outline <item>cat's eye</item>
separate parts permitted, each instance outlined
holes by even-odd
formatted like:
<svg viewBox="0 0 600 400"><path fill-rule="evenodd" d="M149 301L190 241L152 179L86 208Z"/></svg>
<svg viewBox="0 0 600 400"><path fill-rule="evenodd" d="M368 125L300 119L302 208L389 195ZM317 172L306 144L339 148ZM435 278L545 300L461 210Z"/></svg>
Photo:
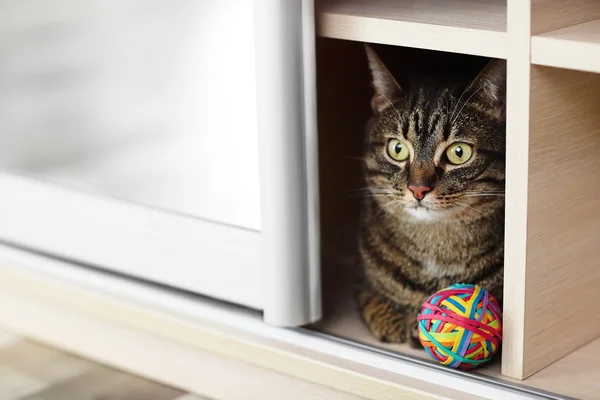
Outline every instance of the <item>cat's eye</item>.
<svg viewBox="0 0 600 400"><path fill-rule="evenodd" d="M448 160L453 164L458 165L466 163L472 156L473 150L471 146L465 143L455 143L451 145L446 149L446 155Z"/></svg>
<svg viewBox="0 0 600 400"><path fill-rule="evenodd" d="M393 139L389 142L387 150L389 155L395 160L400 161L406 161L409 157L409 150L406 144L398 139Z"/></svg>

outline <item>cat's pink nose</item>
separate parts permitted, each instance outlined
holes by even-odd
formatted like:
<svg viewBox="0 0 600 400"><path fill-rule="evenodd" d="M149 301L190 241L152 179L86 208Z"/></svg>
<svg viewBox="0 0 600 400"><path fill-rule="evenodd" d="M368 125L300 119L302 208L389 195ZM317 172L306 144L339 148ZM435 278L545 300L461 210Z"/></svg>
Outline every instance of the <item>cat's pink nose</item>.
<svg viewBox="0 0 600 400"><path fill-rule="evenodd" d="M426 193L432 190L430 187L424 186L410 186L409 184L408 188L413 194L416 199L418 200L422 200L425 196Z"/></svg>

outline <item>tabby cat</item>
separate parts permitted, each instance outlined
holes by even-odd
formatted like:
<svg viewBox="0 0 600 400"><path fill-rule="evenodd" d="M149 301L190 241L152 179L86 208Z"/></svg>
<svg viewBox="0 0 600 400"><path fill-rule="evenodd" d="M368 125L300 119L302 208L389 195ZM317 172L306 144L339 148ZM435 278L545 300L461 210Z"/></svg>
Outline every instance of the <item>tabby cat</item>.
<svg viewBox="0 0 600 400"><path fill-rule="evenodd" d="M363 206L359 239L359 247L365 278L356 297L365 323L376 338L385 342L417 344L416 317L423 303L431 294L454 283L480 284L501 301L503 284L506 62L501 60L491 60L474 80L467 84L454 83L441 86L400 86L372 48L367 45L366 49L375 91L371 101L373 115L367 126L364 176L368 190Z"/></svg>

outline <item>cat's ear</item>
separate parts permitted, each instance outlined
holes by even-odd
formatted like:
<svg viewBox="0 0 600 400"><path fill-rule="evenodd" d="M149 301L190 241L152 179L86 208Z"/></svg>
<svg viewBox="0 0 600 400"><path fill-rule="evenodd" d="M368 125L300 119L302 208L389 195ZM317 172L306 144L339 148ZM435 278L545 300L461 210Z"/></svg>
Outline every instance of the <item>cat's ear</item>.
<svg viewBox="0 0 600 400"><path fill-rule="evenodd" d="M473 96L471 100L479 103L494 115L500 118L504 118L506 110L506 60L495 59L490 61L470 85L467 95Z"/></svg>
<svg viewBox="0 0 600 400"><path fill-rule="evenodd" d="M371 46L365 45L366 52L372 77L372 84L375 90L375 91L371 100L371 107L374 112L380 112L392 104L393 100L401 93L401 88L391 73L383 63Z"/></svg>

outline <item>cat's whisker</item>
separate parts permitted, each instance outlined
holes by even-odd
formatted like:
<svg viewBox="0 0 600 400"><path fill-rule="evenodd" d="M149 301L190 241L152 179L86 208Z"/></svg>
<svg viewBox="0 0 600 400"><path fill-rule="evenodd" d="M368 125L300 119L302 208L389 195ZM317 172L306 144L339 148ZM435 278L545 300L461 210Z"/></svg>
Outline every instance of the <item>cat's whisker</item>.
<svg viewBox="0 0 600 400"><path fill-rule="evenodd" d="M470 189L463 191L466 192L501 192L499 191L503 192L506 191L502 188L493 188L491 189ZM457 191L456 193L458 193Z"/></svg>
<svg viewBox="0 0 600 400"><path fill-rule="evenodd" d="M349 191L350 194L383 194L390 195L395 193L397 193L391 190L387 190L367 189L360 189L362 190L357 190Z"/></svg>
<svg viewBox="0 0 600 400"><path fill-rule="evenodd" d="M498 193L463 193L462 197L471 196L504 196L504 193L500 192L496 192Z"/></svg>
<svg viewBox="0 0 600 400"><path fill-rule="evenodd" d="M482 87L479 87L478 89L474 91L471 95L464 103L455 117L452 119L451 124L452 125L458 118L462 112L465 107L475 95L476 94L480 91Z"/></svg>
<svg viewBox="0 0 600 400"><path fill-rule="evenodd" d="M388 186L367 186L363 187L350 189L348 189L352 191L363 190L385 190L392 191L392 189Z"/></svg>
<svg viewBox="0 0 600 400"><path fill-rule="evenodd" d="M505 194L496 193L498 194L491 193L487 193L489 194L466 194L462 197L479 197L492 196L505 197Z"/></svg>
<svg viewBox="0 0 600 400"><path fill-rule="evenodd" d="M400 125L401 121L401 115L399 111L394 104L389 98L385 96L385 94L381 92L378 88L373 85L372 84L372 88L380 94L386 101L395 111L396 122L397 121Z"/></svg>
<svg viewBox="0 0 600 400"><path fill-rule="evenodd" d="M353 194L362 195L360 194L365 195L392 195L395 193L391 192L364 192L362 193L355 193Z"/></svg>
<svg viewBox="0 0 600 400"><path fill-rule="evenodd" d="M478 215L482 215L481 213L472 206L468 204L460 202L455 202L453 203L458 204L462 206L467 209L469 209L478 214Z"/></svg>
<svg viewBox="0 0 600 400"><path fill-rule="evenodd" d="M491 216L485 214L474 207L468 204L460 202L453 202L462 206L463 206L465 210L470 210L468 211L473 212L476 214L481 218L488 218ZM499 240L503 240L497 234L492 232L494 236L496 236Z"/></svg>
<svg viewBox="0 0 600 400"><path fill-rule="evenodd" d="M463 192L463 194L503 194L506 192L502 191L482 191L484 192L476 191L471 191L473 192L466 191L468 192Z"/></svg>
<svg viewBox="0 0 600 400"><path fill-rule="evenodd" d="M347 191L350 192L382 192L393 193L393 191L388 189L368 188L362 188L360 189L351 189Z"/></svg>
<svg viewBox="0 0 600 400"><path fill-rule="evenodd" d="M351 198L383 198L388 197L393 195L387 194L357 194L355 195L350 195L346 197Z"/></svg>
<svg viewBox="0 0 600 400"><path fill-rule="evenodd" d="M356 197L361 197L365 198L370 197L380 197L391 196L394 194L390 193L357 193L353 194L350 194L349 197L358 198Z"/></svg>
<svg viewBox="0 0 600 400"><path fill-rule="evenodd" d="M392 212L394 212L403 204L401 200L397 200L396 202L397 202L396 206L392 209Z"/></svg>
<svg viewBox="0 0 600 400"><path fill-rule="evenodd" d="M396 199L392 200L384 204L383 207L386 207L393 203L398 201L399 200Z"/></svg>
<svg viewBox="0 0 600 400"><path fill-rule="evenodd" d="M467 204L456 202L454 203L459 204L473 212L474 212L480 216L482 218L490 217L488 215L484 215L484 214L473 207ZM504 239L503 237L499 236L496 232L492 231L490 233L498 239L498 240L503 241Z"/></svg>
<svg viewBox="0 0 600 400"><path fill-rule="evenodd" d="M503 194L506 192L503 190L486 190L482 191L464 191L463 194L483 194L490 193L494 194L498 193Z"/></svg>
<svg viewBox="0 0 600 400"><path fill-rule="evenodd" d="M469 86L465 88L458 99L454 108L453 109L452 115L450 117L449 121L453 121L453 118L457 110L461 103L462 98L469 88Z"/></svg>
<svg viewBox="0 0 600 400"><path fill-rule="evenodd" d="M383 212L384 212L387 207L395 202L400 201L396 199L394 200L392 200L382 205L376 213L376 216L378 216Z"/></svg>

